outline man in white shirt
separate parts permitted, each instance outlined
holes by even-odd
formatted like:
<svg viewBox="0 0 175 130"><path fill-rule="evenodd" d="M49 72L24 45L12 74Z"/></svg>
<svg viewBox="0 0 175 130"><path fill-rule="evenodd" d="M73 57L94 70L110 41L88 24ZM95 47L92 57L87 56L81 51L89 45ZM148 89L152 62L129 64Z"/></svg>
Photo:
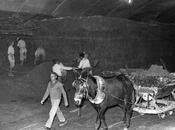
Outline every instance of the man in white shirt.
<svg viewBox="0 0 175 130"><path fill-rule="evenodd" d="M35 55L34 64L37 64L37 62L42 61L44 61L46 57L45 49L44 48L40 46L40 47L37 48L35 52Z"/></svg>
<svg viewBox="0 0 175 130"><path fill-rule="evenodd" d="M90 62L88 58L88 55L85 53L81 53L79 54L80 60L78 67L78 68L82 69L82 72L80 73L82 73L88 69L89 71L90 69L89 74L93 74L92 73Z"/></svg>
<svg viewBox="0 0 175 130"><path fill-rule="evenodd" d="M12 69L14 68L15 64L15 59L14 55L15 53L14 49L13 45L14 47L14 42L10 43L10 46L8 48L8 53L7 51L8 55L8 58L10 65L9 69L10 68L9 72L9 76L14 76L13 72L12 74Z"/></svg>
<svg viewBox="0 0 175 130"><path fill-rule="evenodd" d="M18 41L17 46L18 46L20 50L19 49L20 55L20 64L23 65L25 60L26 60L27 56L27 52L26 45L25 41L19 38L17 38Z"/></svg>
<svg viewBox="0 0 175 130"><path fill-rule="evenodd" d="M91 67L90 63L88 59L88 55L86 53L83 58L82 56L82 58L78 66L78 68L84 69L85 68L91 68Z"/></svg>
<svg viewBox="0 0 175 130"><path fill-rule="evenodd" d="M64 66L61 62L57 61L56 62L53 66L52 69L53 73L54 71L58 76L58 80L62 82L64 81L62 80L66 80L67 72L67 70L72 70L73 68L72 67L68 67Z"/></svg>

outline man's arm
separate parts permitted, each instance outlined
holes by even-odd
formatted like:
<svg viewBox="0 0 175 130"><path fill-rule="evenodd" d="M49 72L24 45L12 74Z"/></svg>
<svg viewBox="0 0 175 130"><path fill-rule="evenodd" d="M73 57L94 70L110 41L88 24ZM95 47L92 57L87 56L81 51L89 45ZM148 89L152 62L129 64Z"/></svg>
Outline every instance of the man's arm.
<svg viewBox="0 0 175 130"><path fill-rule="evenodd" d="M62 66L62 69L65 70L72 70L73 68L72 67L68 67Z"/></svg>
<svg viewBox="0 0 175 130"><path fill-rule="evenodd" d="M41 103L42 105L47 98L48 98L49 94L49 82L45 93L41 101Z"/></svg>
<svg viewBox="0 0 175 130"><path fill-rule="evenodd" d="M63 84L60 85L61 92L62 92L65 104L65 106L69 106L68 105L67 95L64 89Z"/></svg>

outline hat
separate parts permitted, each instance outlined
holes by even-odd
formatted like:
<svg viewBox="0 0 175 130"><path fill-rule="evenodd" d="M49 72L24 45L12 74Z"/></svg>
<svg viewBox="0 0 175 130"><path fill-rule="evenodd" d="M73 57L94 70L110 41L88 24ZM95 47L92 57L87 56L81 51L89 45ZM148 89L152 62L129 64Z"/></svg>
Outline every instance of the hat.
<svg viewBox="0 0 175 130"><path fill-rule="evenodd" d="M52 63L55 64L59 61L56 57L55 59L52 59Z"/></svg>
<svg viewBox="0 0 175 130"><path fill-rule="evenodd" d="M79 57L84 57L85 56L85 52L80 52L79 55Z"/></svg>

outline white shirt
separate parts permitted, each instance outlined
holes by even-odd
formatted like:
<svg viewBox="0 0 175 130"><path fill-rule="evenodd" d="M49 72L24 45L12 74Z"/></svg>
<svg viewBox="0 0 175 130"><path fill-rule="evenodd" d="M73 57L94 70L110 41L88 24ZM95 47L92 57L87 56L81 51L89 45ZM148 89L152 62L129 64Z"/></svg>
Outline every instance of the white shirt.
<svg viewBox="0 0 175 130"><path fill-rule="evenodd" d="M72 67L65 67L62 63L58 64L57 63L52 67L52 71L56 73L58 76L62 76L62 71L65 70L72 70Z"/></svg>
<svg viewBox="0 0 175 130"><path fill-rule="evenodd" d="M14 52L14 48L11 44L8 48L8 54L10 54L14 55L15 51Z"/></svg>
<svg viewBox="0 0 175 130"><path fill-rule="evenodd" d="M17 45L20 49L25 48L26 48L26 44L24 40L20 39L22 40L19 40Z"/></svg>
<svg viewBox="0 0 175 130"><path fill-rule="evenodd" d="M39 57L41 55L45 56L45 52L44 48L40 47L39 46L35 52L35 57Z"/></svg>
<svg viewBox="0 0 175 130"><path fill-rule="evenodd" d="M27 53L27 49L25 48L21 49L20 48L20 53L23 53L21 54L26 53Z"/></svg>
<svg viewBox="0 0 175 130"><path fill-rule="evenodd" d="M80 62L78 68L84 69L85 68L90 68L91 66L89 60L87 58L83 58Z"/></svg>

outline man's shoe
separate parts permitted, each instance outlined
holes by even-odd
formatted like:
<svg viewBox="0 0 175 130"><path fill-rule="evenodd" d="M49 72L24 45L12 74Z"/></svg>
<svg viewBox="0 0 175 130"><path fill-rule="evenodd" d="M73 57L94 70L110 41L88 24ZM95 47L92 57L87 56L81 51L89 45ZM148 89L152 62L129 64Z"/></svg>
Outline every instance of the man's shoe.
<svg viewBox="0 0 175 130"><path fill-rule="evenodd" d="M59 125L60 127L65 125L66 123L67 125L67 120L65 121L60 123Z"/></svg>

